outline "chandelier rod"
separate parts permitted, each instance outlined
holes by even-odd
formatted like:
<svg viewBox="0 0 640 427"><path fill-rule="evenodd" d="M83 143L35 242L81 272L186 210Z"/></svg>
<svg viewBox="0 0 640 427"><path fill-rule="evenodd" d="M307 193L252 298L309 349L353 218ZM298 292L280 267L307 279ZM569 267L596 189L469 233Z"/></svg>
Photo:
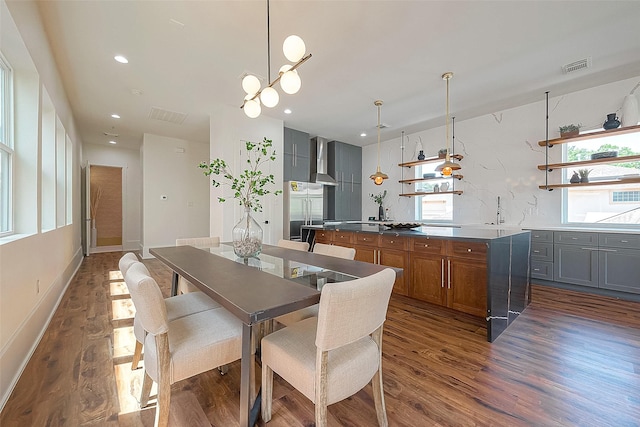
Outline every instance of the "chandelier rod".
<svg viewBox="0 0 640 427"><path fill-rule="evenodd" d="M313 56L311 55L313 54L308 54L308 55L304 57L288 70L292 71L296 69ZM275 84L279 82L283 74L284 73L279 73L279 76L275 79L267 86L264 88L274 86ZM262 90L260 90L252 97L247 99L245 102L249 100L253 100L257 98L262 92ZM244 102L240 107L241 109L244 108Z"/></svg>
<svg viewBox="0 0 640 427"><path fill-rule="evenodd" d="M270 46L270 2L271 1L267 0L267 35L268 67L268 81L272 80L271 79L271 75Z"/></svg>

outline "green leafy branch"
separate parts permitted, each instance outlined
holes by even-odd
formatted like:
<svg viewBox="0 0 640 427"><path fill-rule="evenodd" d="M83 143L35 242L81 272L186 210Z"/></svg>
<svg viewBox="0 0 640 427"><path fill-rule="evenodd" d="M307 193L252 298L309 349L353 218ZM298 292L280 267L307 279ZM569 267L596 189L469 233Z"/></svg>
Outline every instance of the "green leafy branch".
<svg viewBox="0 0 640 427"><path fill-rule="evenodd" d="M228 185L234 192L234 198L238 199L240 204L257 212L262 211L262 206L260 202L260 197L270 194L278 195L282 193L282 189L273 191L266 186L275 184L274 174L266 174L259 167L276 159L276 151L272 147L272 141L265 137L262 142L254 143L247 140L245 147L248 154L247 165L249 166L236 177L224 159L215 159L210 163L200 162L199 167L204 170L204 175L209 176L213 175L212 180L212 186ZM225 198L218 197L219 202L226 202ZM215 178L219 175L223 178Z"/></svg>

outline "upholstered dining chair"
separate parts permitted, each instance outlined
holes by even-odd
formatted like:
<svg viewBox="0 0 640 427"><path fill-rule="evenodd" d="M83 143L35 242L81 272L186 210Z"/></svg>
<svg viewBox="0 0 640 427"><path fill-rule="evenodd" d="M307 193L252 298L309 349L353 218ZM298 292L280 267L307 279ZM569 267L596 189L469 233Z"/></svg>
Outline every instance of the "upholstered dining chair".
<svg viewBox="0 0 640 427"><path fill-rule="evenodd" d="M315 243L313 251L314 253L346 259L353 260L356 252L355 249L340 246ZM318 304L308 307L280 316L275 319L280 324L287 326L299 321L310 317L317 316L318 312Z"/></svg>
<svg viewBox="0 0 640 427"><path fill-rule="evenodd" d="M197 248L206 248L219 246L220 242L220 238L216 236L214 237L181 238L176 239L176 246L193 246ZM177 293L178 295L187 293L200 291L199 289L183 277L179 275L178 282Z"/></svg>
<svg viewBox="0 0 640 427"><path fill-rule="evenodd" d="M340 401L358 392L371 381L373 386L373 396L379 425L387 427L382 378L382 333L388 305L396 275L392 269L386 269L371 276L346 282L326 284L321 291L318 317L311 317L267 335L261 342L262 382L262 418L264 422L270 421L272 413L273 371L303 394L315 404L315 421L317 427L327 426L327 406Z"/></svg>
<svg viewBox="0 0 640 427"><path fill-rule="evenodd" d="M168 320L171 321L195 313L220 307L220 305L202 292L196 292L179 295L165 299L167 315ZM141 323L140 318L137 314L134 317L134 335L136 340L131 369L136 370L142 357L143 344L146 336L146 332ZM122 257L119 262L119 267L124 279L130 267L133 264L139 262L137 256L130 252Z"/></svg>
<svg viewBox="0 0 640 427"><path fill-rule="evenodd" d="M320 243L316 243L313 248L313 252L318 254L332 256L347 259L353 260L355 258L356 250L353 248L349 248L341 246L335 245L331 245Z"/></svg>
<svg viewBox="0 0 640 427"><path fill-rule="evenodd" d="M232 362L241 358L241 341L242 325L240 320L221 307L189 315L170 321L168 317L164 298L155 280L148 273L143 264L134 262L126 272L125 281L143 327L148 333L145 339L145 371L141 399L141 408L147 405L153 380L158 384L158 391L155 426L167 426L169 418L171 384Z"/></svg>
<svg viewBox="0 0 640 427"><path fill-rule="evenodd" d="M304 251L306 252L309 251L309 243L307 242L301 242L288 240L284 239L280 239L277 244L277 246L295 250Z"/></svg>

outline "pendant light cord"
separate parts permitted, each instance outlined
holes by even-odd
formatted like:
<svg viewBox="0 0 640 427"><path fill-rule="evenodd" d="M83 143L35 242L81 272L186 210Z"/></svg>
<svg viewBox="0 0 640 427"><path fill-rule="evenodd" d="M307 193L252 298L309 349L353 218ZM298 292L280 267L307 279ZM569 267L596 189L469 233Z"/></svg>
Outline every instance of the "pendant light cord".
<svg viewBox="0 0 640 427"><path fill-rule="evenodd" d="M270 56L270 4L269 0L267 0L267 31L268 63L268 84L271 84L271 80L270 76L271 71Z"/></svg>
<svg viewBox="0 0 640 427"><path fill-rule="evenodd" d="M450 77L447 77L446 80L446 134L447 148L446 161L450 161L449 145L450 147L449 134L449 83Z"/></svg>
<svg viewBox="0 0 640 427"><path fill-rule="evenodd" d="M380 171L380 137L381 109L381 105L378 105L378 124L377 128L378 150L378 171Z"/></svg>

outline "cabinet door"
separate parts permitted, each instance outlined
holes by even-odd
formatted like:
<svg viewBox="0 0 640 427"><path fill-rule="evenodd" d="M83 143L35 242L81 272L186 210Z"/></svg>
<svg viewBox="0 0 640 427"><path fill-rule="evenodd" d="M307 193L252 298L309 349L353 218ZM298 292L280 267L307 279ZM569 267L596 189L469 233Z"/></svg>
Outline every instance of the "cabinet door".
<svg viewBox="0 0 640 427"><path fill-rule="evenodd" d="M310 145L309 134L294 129L284 128L284 139L283 152L284 150L283 177L284 181L300 181L307 182L310 177Z"/></svg>
<svg viewBox="0 0 640 427"><path fill-rule="evenodd" d="M397 277L394 285L393 292L402 295L406 296L409 294L408 289L408 282L407 278L409 275L409 271L408 252L381 248L379 254L379 263L382 265L399 268L403 268L403 273L401 276Z"/></svg>
<svg viewBox="0 0 640 427"><path fill-rule="evenodd" d="M470 262L469 259L455 258L448 258L447 263L448 287L447 291L448 295L448 302L447 306L456 310L484 318L487 314L487 269L486 262L482 263L478 262Z"/></svg>
<svg viewBox="0 0 640 427"><path fill-rule="evenodd" d="M445 280L444 276L445 272L444 268L445 260L442 256L434 256L425 254L411 253L410 258L410 275L409 296L424 301L439 305L445 305L446 301L446 290L444 286Z"/></svg>
<svg viewBox="0 0 640 427"><path fill-rule="evenodd" d="M640 294L640 250L626 249L601 249L599 252L599 268L600 288Z"/></svg>
<svg viewBox="0 0 640 427"><path fill-rule="evenodd" d="M362 220L362 184L358 183L353 183L351 186L352 190L348 193L349 195L350 211L349 219L354 220Z"/></svg>
<svg viewBox="0 0 640 427"><path fill-rule="evenodd" d="M568 245L554 244L554 281L563 282L592 287L598 287L598 254L597 247L593 248L584 247L580 245Z"/></svg>
<svg viewBox="0 0 640 427"><path fill-rule="evenodd" d="M377 248L369 246L351 245L350 246L356 249L356 254L354 260L359 261L366 262L375 264L377 261Z"/></svg>
<svg viewBox="0 0 640 427"><path fill-rule="evenodd" d="M351 145L347 145L347 150L346 150L348 154L347 158L348 164L344 174L348 174L348 178L349 182L358 183L362 184L362 147Z"/></svg>

